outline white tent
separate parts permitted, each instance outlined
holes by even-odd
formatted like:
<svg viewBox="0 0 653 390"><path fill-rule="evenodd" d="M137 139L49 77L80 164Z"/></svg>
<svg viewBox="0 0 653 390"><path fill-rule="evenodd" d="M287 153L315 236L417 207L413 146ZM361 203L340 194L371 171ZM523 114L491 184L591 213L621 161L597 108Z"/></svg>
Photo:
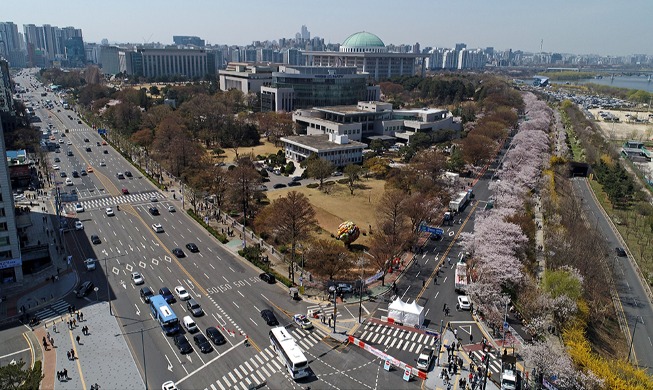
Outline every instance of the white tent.
<svg viewBox="0 0 653 390"><path fill-rule="evenodd" d="M424 311L424 307L420 306L414 301L410 304L404 304L404 308L403 323L406 326L412 326L419 325L421 326L424 322L424 318L425 314Z"/></svg>
<svg viewBox="0 0 653 390"><path fill-rule="evenodd" d="M388 318L393 320L394 322L403 323L404 321L404 316L406 304L400 298L396 298L388 307Z"/></svg>

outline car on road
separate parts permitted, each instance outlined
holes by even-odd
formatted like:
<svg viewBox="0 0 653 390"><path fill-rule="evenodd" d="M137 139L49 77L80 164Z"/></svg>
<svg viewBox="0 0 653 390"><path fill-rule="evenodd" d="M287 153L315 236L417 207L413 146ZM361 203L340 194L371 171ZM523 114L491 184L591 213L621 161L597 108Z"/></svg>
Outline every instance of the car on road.
<svg viewBox="0 0 653 390"><path fill-rule="evenodd" d="M105 209L105 212L107 216L115 216L115 214L112 208L109 207Z"/></svg>
<svg viewBox="0 0 653 390"><path fill-rule="evenodd" d="M152 229L157 233L163 233L164 231L162 225L157 223L158 224L152 224Z"/></svg>
<svg viewBox="0 0 653 390"><path fill-rule="evenodd" d="M104 149L103 152L103 154L108 154L108 150L106 149Z"/></svg>
<svg viewBox="0 0 653 390"><path fill-rule="evenodd" d="M159 215L159 209L153 206L151 208L150 206L148 210L150 214L154 216Z"/></svg>
<svg viewBox="0 0 653 390"><path fill-rule="evenodd" d="M174 303L176 300L174 296L170 290L166 287L162 287L159 291L159 295L163 295L162 296L166 301L168 303Z"/></svg>
<svg viewBox="0 0 653 390"><path fill-rule="evenodd" d="M123 195L127 195L129 194L129 190L126 188L122 188L121 191Z"/></svg>
<svg viewBox="0 0 653 390"><path fill-rule="evenodd" d="M276 183L278 184L274 184L273 187L275 189L286 188L287 186L286 184L280 183Z"/></svg>
<svg viewBox="0 0 653 390"><path fill-rule="evenodd" d="M82 222L78 220L79 221L75 221L75 230L84 230L84 226Z"/></svg>
<svg viewBox="0 0 653 390"><path fill-rule="evenodd" d="M122 180L123 178L124 180L124 176L123 173L119 172L116 175L118 179Z"/></svg>
<svg viewBox="0 0 653 390"><path fill-rule="evenodd" d="M338 177L343 175L343 173L339 171L335 171L337 172L333 172L332 176L334 176Z"/></svg>
<svg viewBox="0 0 653 390"><path fill-rule="evenodd" d="M301 182L299 181L293 181L289 183L288 182L288 187L301 186Z"/></svg>
<svg viewBox="0 0 653 390"><path fill-rule="evenodd" d="M83 169L80 171L80 175L83 176L87 176L87 171Z"/></svg>
<svg viewBox="0 0 653 390"><path fill-rule="evenodd" d="M70 150L67 151L67 156L73 156L73 152Z"/></svg>
<svg viewBox="0 0 653 390"><path fill-rule="evenodd" d="M101 161L99 165L102 167L106 166L106 165L105 161Z"/></svg>
<svg viewBox="0 0 653 390"><path fill-rule="evenodd" d="M62 143L63 145L64 141L63 139L59 139L58 141L61 145Z"/></svg>
<svg viewBox="0 0 653 390"><path fill-rule="evenodd" d="M185 301L191 299L191 296L183 286L176 286L174 289L176 294L180 300Z"/></svg>
<svg viewBox="0 0 653 390"><path fill-rule="evenodd" d="M194 333L198 331L199 330L195 322L191 317L192 316L184 316L182 320L183 327L190 333Z"/></svg>
<svg viewBox="0 0 653 390"><path fill-rule="evenodd" d="M196 244L192 243L188 243L187 242L186 247L190 252L195 253L199 252L199 249Z"/></svg>
<svg viewBox="0 0 653 390"><path fill-rule="evenodd" d="M72 180L73 179L67 178L66 178L65 182L66 186L73 186L74 184Z"/></svg>
<svg viewBox="0 0 653 390"><path fill-rule="evenodd" d="M221 345L226 343L226 340L222 334L217 328L213 327L209 327L207 328L206 329L206 334L209 339L216 345Z"/></svg>
<svg viewBox="0 0 653 390"><path fill-rule="evenodd" d="M124 174L127 177L131 177L133 176L131 171L125 171Z"/></svg>
<svg viewBox="0 0 653 390"><path fill-rule="evenodd" d="M86 281L82 283L78 289L74 291L75 294L77 298L82 298L89 294L92 290L93 292L94 284L90 281Z"/></svg>
<svg viewBox="0 0 653 390"><path fill-rule="evenodd" d="M172 205L168 205L167 208L169 212L176 212L176 210L174 206Z"/></svg>
<svg viewBox="0 0 653 390"><path fill-rule="evenodd" d="M182 249L178 248L174 248L172 251L172 252L177 258L181 258L185 257L185 254Z"/></svg>
<svg viewBox="0 0 653 390"><path fill-rule="evenodd" d="M88 138L84 138L84 142L89 142L89 139Z"/></svg>
<svg viewBox="0 0 653 390"><path fill-rule="evenodd" d="M154 195L150 197L150 202L158 202L158 198Z"/></svg>
<svg viewBox="0 0 653 390"><path fill-rule="evenodd" d="M85 150L87 152L91 152L91 147L86 147Z"/></svg>
<svg viewBox="0 0 653 390"><path fill-rule="evenodd" d="M60 177L63 178L67 177L67 173L63 171L60 172Z"/></svg>
<svg viewBox="0 0 653 390"><path fill-rule="evenodd" d="M138 272L132 272L131 275L132 283L133 281L134 285L140 285L144 284L144 279L142 275Z"/></svg>
<svg viewBox="0 0 653 390"><path fill-rule="evenodd" d="M59 170L60 168L60 166L55 164L55 165L52 166L52 169L55 170Z"/></svg>
<svg viewBox="0 0 653 390"><path fill-rule="evenodd" d="M353 293L353 286L349 284L341 283L336 286L338 292L343 293Z"/></svg>
<svg viewBox="0 0 653 390"><path fill-rule="evenodd" d="M299 326L304 329L309 329L313 328L313 324L312 323L305 315L301 314L295 314L293 317L293 321Z"/></svg>
<svg viewBox="0 0 653 390"><path fill-rule="evenodd" d="M96 146L101 146L100 142L98 140L96 143Z"/></svg>
<svg viewBox="0 0 653 390"><path fill-rule="evenodd" d="M72 145L72 141L68 140L67 143L67 145Z"/></svg>
<svg viewBox="0 0 653 390"><path fill-rule="evenodd" d="M82 212L84 212L85 209L84 208L80 203L77 203L75 206L75 210L77 213Z"/></svg>
<svg viewBox="0 0 653 390"><path fill-rule="evenodd" d="M272 311L268 309L262 309L260 313L265 322L270 326L275 326L279 325L278 321L276 317Z"/></svg>
<svg viewBox="0 0 653 390"><path fill-rule="evenodd" d="M270 284L271 284L275 283L276 279L275 279L274 275L273 275L269 273L261 273L259 276L260 279Z"/></svg>
<svg viewBox="0 0 653 390"><path fill-rule="evenodd" d="M463 295L457 297L457 303L460 310L470 310L471 308L471 302L468 296Z"/></svg>
<svg viewBox="0 0 653 390"><path fill-rule="evenodd" d="M626 251L621 247L617 247L616 246L615 251L617 255L617 256L622 257L626 257L627 255Z"/></svg>
<svg viewBox="0 0 653 390"><path fill-rule="evenodd" d="M144 303L149 303L152 296L154 296L154 292L153 291L150 287L146 286L140 289L140 296Z"/></svg>
<svg viewBox="0 0 653 390"><path fill-rule="evenodd" d="M56 157L55 159L54 157L54 162L59 163L61 161L60 158Z"/></svg>
<svg viewBox="0 0 653 390"><path fill-rule="evenodd" d="M416 368L426 371L428 371L433 360L434 354L434 350L430 348L426 347L424 347L421 351L418 357L416 366L418 367Z"/></svg>
<svg viewBox="0 0 653 390"><path fill-rule="evenodd" d="M102 143L102 145L107 145L107 142L103 140Z"/></svg>
<svg viewBox="0 0 653 390"><path fill-rule="evenodd" d="M179 390L178 388L173 381L167 381L162 384L162 390Z"/></svg>
<svg viewBox="0 0 653 390"><path fill-rule="evenodd" d="M96 245L101 243L101 241L98 235L91 235L90 239L91 239L92 244Z"/></svg>
<svg viewBox="0 0 653 390"><path fill-rule="evenodd" d="M72 176L75 178L79 178L79 172L75 170L73 171L72 172Z"/></svg>
<svg viewBox="0 0 653 390"><path fill-rule="evenodd" d="M93 170L92 166L88 165L90 166L87 166L87 171L88 173L92 173L93 171Z"/></svg>
<svg viewBox="0 0 653 390"><path fill-rule="evenodd" d="M184 335L180 334L179 334L174 337L174 343L182 354L187 354L192 352L193 351L192 347Z"/></svg>
<svg viewBox="0 0 653 390"><path fill-rule="evenodd" d="M91 271L96 269L96 259L92 258L87 258L84 262L87 271Z"/></svg>
<svg viewBox="0 0 653 390"><path fill-rule="evenodd" d="M208 340L203 334L200 333L194 336L193 335L193 339L195 344L199 349L202 353L207 353L211 352L213 348Z"/></svg>
<svg viewBox="0 0 653 390"><path fill-rule="evenodd" d="M198 317L203 315L204 314L203 310L200 305L194 298L190 298L187 302L187 307L188 311L190 311L193 316Z"/></svg>

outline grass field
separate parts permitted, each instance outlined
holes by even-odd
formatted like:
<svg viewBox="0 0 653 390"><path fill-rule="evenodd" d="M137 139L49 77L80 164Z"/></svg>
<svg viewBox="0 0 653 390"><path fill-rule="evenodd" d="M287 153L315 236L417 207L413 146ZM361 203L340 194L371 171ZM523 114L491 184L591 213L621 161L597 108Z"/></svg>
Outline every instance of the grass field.
<svg viewBox="0 0 653 390"><path fill-rule="evenodd" d="M271 143L265 140L261 140L264 142L262 144L254 147L247 147L239 148L238 152L240 156L251 153L255 156L260 154L264 155L268 155L273 153L277 153L281 148L275 146ZM218 158L214 158L215 162L220 162L229 163L234 161L235 157L235 153L233 149L226 148L228 149L224 149L225 153Z"/></svg>
<svg viewBox="0 0 653 390"><path fill-rule="evenodd" d="M311 189L304 186L272 191L267 194L270 201L284 196L290 191L297 191L306 195L316 211L316 217L320 226L324 231L323 236L328 237L336 232L338 227L342 222L350 220L356 224L361 230L361 235L355 243L362 245L369 245L369 225L376 225L376 210L381 197L383 195L385 182L380 180L365 180L359 183L359 188L355 190L353 197L345 185L335 183L328 194L316 189Z"/></svg>

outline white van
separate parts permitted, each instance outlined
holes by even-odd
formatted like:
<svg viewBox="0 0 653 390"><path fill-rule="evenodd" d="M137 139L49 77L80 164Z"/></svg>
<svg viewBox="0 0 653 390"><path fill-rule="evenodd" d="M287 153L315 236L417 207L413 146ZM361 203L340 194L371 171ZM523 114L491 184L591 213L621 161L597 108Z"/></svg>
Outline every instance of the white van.
<svg viewBox="0 0 653 390"><path fill-rule="evenodd" d="M184 328L190 333L194 333L198 331L199 330L196 324L192 318L191 316L185 316L182 321Z"/></svg>

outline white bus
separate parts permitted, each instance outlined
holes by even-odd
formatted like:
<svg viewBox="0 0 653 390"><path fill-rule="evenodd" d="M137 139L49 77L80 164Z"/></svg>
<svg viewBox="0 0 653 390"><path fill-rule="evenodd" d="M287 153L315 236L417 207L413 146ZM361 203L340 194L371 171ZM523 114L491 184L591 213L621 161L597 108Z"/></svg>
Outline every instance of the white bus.
<svg viewBox="0 0 653 390"><path fill-rule="evenodd" d="M284 327L274 327L269 333L271 343L282 360L284 362L291 377L296 380L305 377L309 375L308 368L308 362L300 348L292 337Z"/></svg>

